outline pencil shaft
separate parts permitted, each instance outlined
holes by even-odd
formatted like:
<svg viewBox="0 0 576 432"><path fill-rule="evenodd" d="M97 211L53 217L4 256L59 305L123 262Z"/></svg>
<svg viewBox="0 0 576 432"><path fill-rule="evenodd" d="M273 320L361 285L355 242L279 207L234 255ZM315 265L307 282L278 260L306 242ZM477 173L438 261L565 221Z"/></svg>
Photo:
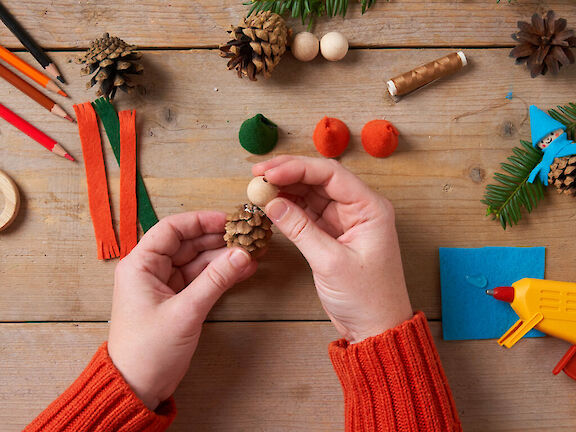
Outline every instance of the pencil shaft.
<svg viewBox="0 0 576 432"><path fill-rule="evenodd" d="M45 108L50 110L54 107L55 102L24 80L2 65L0 65L0 77L8 82L34 100Z"/></svg>
<svg viewBox="0 0 576 432"><path fill-rule="evenodd" d="M61 90L58 87L49 77L35 69L23 60L5 48L0 45L0 58L42 86L57 93Z"/></svg>
<svg viewBox="0 0 576 432"><path fill-rule="evenodd" d="M0 64L0 77L4 79L18 89L49 111L58 116L63 118L67 118L69 117L61 107L48 97L24 80L15 74L7 68Z"/></svg>
<svg viewBox="0 0 576 432"><path fill-rule="evenodd" d="M56 141L51 138L25 120L20 117L2 104L0 104L0 116L43 146L51 151L56 143Z"/></svg>
<svg viewBox="0 0 576 432"><path fill-rule="evenodd" d="M6 26L19 40L41 65L45 69L51 62L47 55L45 53L14 18L4 6L0 2L0 19Z"/></svg>
<svg viewBox="0 0 576 432"><path fill-rule="evenodd" d="M63 147L50 137L19 116L0 103L0 117L1 117L20 130L50 151L73 162L74 160Z"/></svg>

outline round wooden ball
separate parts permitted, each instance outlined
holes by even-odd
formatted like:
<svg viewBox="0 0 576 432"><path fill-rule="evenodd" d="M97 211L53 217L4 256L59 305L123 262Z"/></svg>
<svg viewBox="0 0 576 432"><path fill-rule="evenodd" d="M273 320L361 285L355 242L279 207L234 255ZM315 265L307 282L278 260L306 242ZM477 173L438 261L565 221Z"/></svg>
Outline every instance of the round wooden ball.
<svg viewBox="0 0 576 432"><path fill-rule="evenodd" d="M261 208L263 208L272 200L277 197L279 191L278 187L275 186L270 183L263 176L259 176L252 179L248 185L247 190L247 195L250 202Z"/></svg>
<svg viewBox="0 0 576 432"><path fill-rule="evenodd" d="M309 32L301 32L296 34L291 44L291 50L294 57L298 60L303 62L307 62L313 60L317 55L319 51L319 41L317 37L313 34Z"/></svg>
<svg viewBox="0 0 576 432"><path fill-rule="evenodd" d="M340 60L345 57L348 51L348 41L344 35L338 32L329 32L322 37L320 41L320 49L323 57L330 61L336 61Z"/></svg>

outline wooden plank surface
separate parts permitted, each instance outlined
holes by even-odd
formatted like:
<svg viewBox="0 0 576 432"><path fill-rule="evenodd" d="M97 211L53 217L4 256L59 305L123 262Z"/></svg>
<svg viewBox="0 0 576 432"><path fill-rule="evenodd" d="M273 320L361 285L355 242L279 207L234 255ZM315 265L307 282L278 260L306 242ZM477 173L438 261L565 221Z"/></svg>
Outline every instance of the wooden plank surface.
<svg viewBox="0 0 576 432"><path fill-rule="evenodd" d="M329 64L319 61L304 65L287 56L277 74L270 81L253 83L238 79L223 67L223 61L212 50L146 52L148 95L131 100L120 95L119 108L136 107L140 135L140 165L159 217L187 210L209 209L230 210L243 201L252 163L270 156L250 156L237 143L237 130L244 119L260 111L281 126L281 140L273 155L285 153L317 156L310 138L316 121L326 114L345 120L352 133L350 148L341 158L342 163L394 202L408 283L414 307L425 311L432 318L440 318L440 305L437 248L441 246L547 246L547 277L576 281L576 267L565 265L565 250L570 248L575 213L573 200L551 191L537 212L506 232L485 217L481 199L486 183L520 138L529 138L528 104L535 102L544 108L574 100L575 68L565 70L556 78L531 79L522 68L514 66L505 49L467 50L472 66L466 71L394 104L385 97L384 78L447 53L443 50L354 50L344 62ZM9 230L0 235L0 321L108 320L114 262L97 262L88 206L82 160L76 126L42 111L6 85L0 85L0 100L61 142L80 161L75 164L54 156L5 123L0 123L0 168L8 172L20 186L24 200L20 217ZM315 295L308 266L294 247L277 234L258 274L229 293L212 313L211 320L326 319ZM359 137L363 123L375 118L388 118L401 132L400 150L386 160L373 159L362 150ZM54 56L66 75L75 79L68 89L76 103L92 99L94 93L83 90L83 81L76 77L79 67L68 62L74 54L57 52ZM114 210L118 208L118 168L105 140ZM458 115L505 103L501 106L455 120ZM509 90L516 96L510 101L504 99ZM181 71L193 72L184 80Z"/></svg>
<svg viewBox="0 0 576 432"><path fill-rule="evenodd" d="M89 1L85 0L59 0L48 3L42 0L4 0L4 4L30 32L43 47L56 48L86 47L90 41L106 32L116 35L131 43L146 47L213 47L226 40L226 30L248 11L244 0L140 0L136 8L132 2L112 0ZM314 31L321 35L334 30L344 32L354 46L410 46L419 47L442 46L476 46L513 45L510 35L514 30L518 19L528 19L536 11L545 12L551 7L561 16L566 16L574 28L575 24L573 0L557 0L546 2L539 0L501 0L400 0L392 1L378 0L363 18L360 14L360 6L351 0L348 19L320 20ZM0 43L9 47L21 47L18 41L2 26L0 30ZM297 32L306 28L296 19L289 22Z"/></svg>
<svg viewBox="0 0 576 432"><path fill-rule="evenodd" d="M330 323L213 323L207 324L189 372L176 394L179 414L171 431L246 431L289 432L343 431L343 404L340 386L327 355L327 344L337 336ZM525 340L510 350L499 347L495 341L445 342L440 339L440 325L432 322L432 329L454 394L465 432L507 431L512 432L575 430L576 416L572 405L574 382L564 375L553 377L551 370L568 345L552 338ZM100 343L106 339L107 324L2 324L0 334L0 398L3 408L0 412L0 431L17 432L66 388L84 368Z"/></svg>
<svg viewBox="0 0 576 432"><path fill-rule="evenodd" d="M379 0L364 18L353 1L349 20L320 20L314 31L319 35L336 29L347 35L354 48L343 62L298 63L288 54L270 81L254 83L236 79L213 48L227 39L226 31L247 9L241 0L145 0L140 2L60 0L53 2L7 0L3 2L43 46L63 51L50 53L70 83L66 88L75 103L93 100L72 60L88 42L106 31L146 48L144 83L149 91L133 98L119 97L118 108L136 108L140 140L140 165L159 217L187 210L212 209L230 210L242 201L252 163L267 158L247 154L236 142L240 122L260 111L281 126L281 141L274 153L317 156L310 139L315 123L326 114L343 119L352 131L351 145L340 161L395 204L407 279L414 307L437 319L441 317L437 249L441 246L548 246L546 276L551 279L576 280L576 268L565 261L572 247L573 220L576 214L573 200L550 192L541 207L519 226L505 232L486 218L480 200L487 182L519 138L529 138L528 105L534 103L545 109L574 100L575 66L557 76L534 79L507 57L516 21L551 8L576 28L574 0L521 0L512 2L489 0ZM63 323L58 321L105 321L109 318L114 262L97 262L77 128L44 112L7 85L0 82L0 101L58 140L80 161L74 165L49 153L5 123L0 121L0 169L7 171L22 188L22 215L8 231L0 233L0 320L17 324L0 323L0 431L18 431L75 379L107 334L106 323ZM340 387L329 362L325 346L337 336L330 323L306 321L326 319L315 294L308 266L294 247L277 234L256 276L228 292L210 316L210 320L275 322L209 322L189 374L176 396L181 411L172 430L224 431L342 431L343 409ZM555 339L525 340L511 351L498 347L495 341L445 342L440 339L440 323L431 324L466 431L559 431L576 429L576 416L570 402L575 383L564 376L553 377L550 371L568 346ZM471 63L467 70L394 104L386 96L384 80L452 51L433 47L464 47ZM359 142L362 125L375 118L387 118L401 130L400 149L388 160L376 160L364 153ZM118 209L118 169L111 152L105 149L114 209ZM0 25L0 45L21 49L15 38ZM71 112L71 100L57 99ZM25 321L56 321L36 324ZM513 100L504 99L512 90Z"/></svg>

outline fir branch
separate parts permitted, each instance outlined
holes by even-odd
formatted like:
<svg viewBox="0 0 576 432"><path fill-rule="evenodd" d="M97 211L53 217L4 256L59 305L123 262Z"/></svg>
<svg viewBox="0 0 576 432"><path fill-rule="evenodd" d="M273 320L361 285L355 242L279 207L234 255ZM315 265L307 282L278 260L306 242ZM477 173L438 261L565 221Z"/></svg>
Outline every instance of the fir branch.
<svg viewBox="0 0 576 432"><path fill-rule="evenodd" d="M348 0L253 0L243 4L251 6L248 15L269 10L280 15L287 14L293 18L301 18L303 25L308 19L308 27L311 27L315 18L326 15L330 17L334 17L340 15L345 18L348 8ZM374 4L376 0L361 0L362 15Z"/></svg>
<svg viewBox="0 0 576 432"><path fill-rule="evenodd" d="M507 158L508 163L502 163L501 168L507 173L495 173L494 178L499 184L491 184L487 185L484 198L481 202L488 206L486 214L492 216L493 220L498 220L504 229L518 223L522 216L522 207L530 213L544 196L544 185L539 181L530 184L527 180L531 172L542 159L543 153L540 149L534 148L529 142L521 140L522 147L515 147L512 155Z"/></svg>
<svg viewBox="0 0 576 432"><path fill-rule="evenodd" d="M569 103L568 105L562 106L557 106L557 110L553 109L548 111L549 115L566 126L566 132L569 140L576 140L576 103Z"/></svg>

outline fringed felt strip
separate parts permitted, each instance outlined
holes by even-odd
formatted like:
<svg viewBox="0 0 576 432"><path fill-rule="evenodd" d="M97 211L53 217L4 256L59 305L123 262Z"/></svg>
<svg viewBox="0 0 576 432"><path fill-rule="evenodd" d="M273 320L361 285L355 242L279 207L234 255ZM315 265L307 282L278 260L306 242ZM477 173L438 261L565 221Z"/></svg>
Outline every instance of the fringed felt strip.
<svg viewBox="0 0 576 432"><path fill-rule="evenodd" d="M109 259L119 256L119 250L112 223L108 187L97 118L92 105L89 102L73 106L76 113L86 173L89 204L98 250L98 259Z"/></svg>
<svg viewBox="0 0 576 432"><path fill-rule="evenodd" d="M102 122L114 153L118 164L121 164L120 155L120 129L118 116L112 104L104 98L100 98L93 102L94 108L98 114ZM159 221L152 205L142 177L137 170L136 177L137 199L138 212L138 217L144 233L146 232Z"/></svg>
<svg viewBox="0 0 576 432"><path fill-rule="evenodd" d="M137 245L137 225L138 221L137 216L136 181L136 151L137 153L136 140L135 111L122 111L118 113L120 129L120 228L119 236L120 240L120 257L123 258Z"/></svg>

